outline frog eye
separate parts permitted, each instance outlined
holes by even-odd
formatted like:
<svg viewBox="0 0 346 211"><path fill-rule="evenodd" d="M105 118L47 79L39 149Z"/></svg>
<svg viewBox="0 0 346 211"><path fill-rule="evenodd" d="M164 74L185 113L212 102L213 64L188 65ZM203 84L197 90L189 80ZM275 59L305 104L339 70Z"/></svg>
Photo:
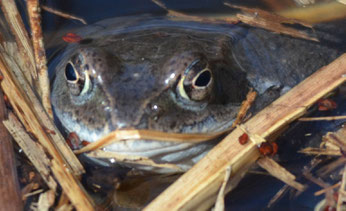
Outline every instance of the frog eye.
<svg viewBox="0 0 346 211"><path fill-rule="evenodd" d="M83 95L88 92L88 91L91 87L91 83L89 75L87 72L87 71L82 72L80 75L73 63L71 61L67 63L65 67L65 77L71 94L76 96L80 96Z"/></svg>
<svg viewBox="0 0 346 211"><path fill-rule="evenodd" d="M207 61L203 60L196 60L188 66L181 78L178 84L178 92L180 96L186 99L196 101L204 101L209 99L213 86L214 82L212 73L208 66Z"/></svg>

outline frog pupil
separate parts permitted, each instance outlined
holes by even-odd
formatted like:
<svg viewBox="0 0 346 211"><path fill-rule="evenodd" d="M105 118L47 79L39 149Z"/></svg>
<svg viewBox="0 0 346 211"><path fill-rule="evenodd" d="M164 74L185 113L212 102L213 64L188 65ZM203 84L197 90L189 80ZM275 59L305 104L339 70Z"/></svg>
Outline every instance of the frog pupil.
<svg viewBox="0 0 346 211"><path fill-rule="evenodd" d="M202 87L207 86L211 79L211 73L208 71L204 71L204 72L200 74L195 82L195 86L197 86Z"/></svg>
<svg viewBox="0 0 346 211"><path fill-rule="evenodd" d="M75 71L73 66L69 63L68 63L65 68L65 71L66 79L70 81L74 81L77 80L76 72Z"/></svg>

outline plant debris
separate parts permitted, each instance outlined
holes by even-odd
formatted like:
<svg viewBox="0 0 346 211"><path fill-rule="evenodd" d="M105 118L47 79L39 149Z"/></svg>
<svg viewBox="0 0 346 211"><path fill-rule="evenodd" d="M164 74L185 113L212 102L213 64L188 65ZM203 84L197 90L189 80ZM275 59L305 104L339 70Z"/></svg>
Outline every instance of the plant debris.
<svg viewBox="0 0 346 211"><path fill-rule="evenodd" d="M84 19L70 14L65 13L49 7L42 5L41 4L41 8L46 11L51 13L62 17L68 19L76 20L81 22L82 24L86 25L87 23Z"/></svg>
<svg viewBox="0 0 346 211"><path fill-rule="evenodd" d="M297 20L286 18L279 15L273 14L263 10L246 8L246 7L237 6L227 3L223 3L232 8L236 8L242 10L246 14L237 14L236 17L242 22L251 26L262 28L276 33L289 35L293 37L305 39L307 40L318 41L318 39L310 36L304 32L295 29L282 24L299 24L303 26L307 27L311 29L312 27L310 24Z"/></svg>
<svg viewBox="0 0 346 211"><path fill-rule="evenodd" d="M39 0L27 0L27 7L29 18L31 30L32 39L36 69L38 73L39 92L41 96L41 101L45 109L49 116L53 119L53 113L50 101L50 84L48 76L48 71L45 51L41 26L41 18L39 4Z"/></svg>

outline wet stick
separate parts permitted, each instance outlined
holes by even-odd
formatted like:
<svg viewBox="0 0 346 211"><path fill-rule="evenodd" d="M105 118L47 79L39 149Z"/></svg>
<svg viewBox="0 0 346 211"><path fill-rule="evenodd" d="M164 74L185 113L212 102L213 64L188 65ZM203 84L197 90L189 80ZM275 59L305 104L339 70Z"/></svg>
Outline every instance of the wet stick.
<svg viewBox="0 0 346 211"><path fill-rule="evenodd" d="M17 143L27 156L48 186L51 189L55 191L57 186L56 182L53 178L51 174L50 166L50 162L41 145L37 143L28 135L23 127L19 121L12 112L8 114L8 120L3 121L5 126Z"/></svg>
<svg viewBox="0 0 346 211"><path fill-rule="evenodd" d="M41 25L41 20L39 4L38 0L27 0L27 7L28 11L31 30L33 47L34 51L35 61L36 67L38 74L38 81L42 104L49 116L53 119L53 114L51 105L50 100L50 85L48 75L48 71L45 50L43 41L43 37Z"/></svg>
<svg viewBox="0 0 346 211"><path fill-rule="evenodd" d="M2 0L0 2L1 8L9 26L11 31L15 38L18 47L18 51L21 55L21 59L24 60L24 64L22 68L24 71L24 75L29 82L32 86L32 79L37 79L37 74L35 64L34 55L32 47L31 41L25 28L22 20L17 8L14 0Z"/></svg>
<svg viewBox="0 0 346 211"><path fill-rule="evenodd" d="M50 156L53 164L52 170L55 177L77 210L94 210L94 204L78 180L77 175L79 175L83 172L83 168L72 152L67 146L64 140L52 121L47 115L39 101L36 97L31 87L26 82L22 73L13 61L4 53L4 49L0 49L3 54L0 54L0 69L4 77L1 86L8 98L14 110L25 127L27 131L31 133L39 142Z"/></svg>
<svg viewBox="0 0 346 211"><path fill-rule="evenodd" d="M209 152L206 156L147 206L144 210L185 210L192 209L207 201L211 204L205 204L204 209L208 209L215 202L216 194L222 182L227 167L232 166L231 179L238 175L238 170L245 166L255 162L260 156L255 142L249 141L246 145L241 145L237 140L244 132L238 127ZM250 134L255 134L263 138L267 138L281 128L303 115L309 107L322 97L346 81L346 54L344 54L327 66L322 68L278 99L244 124L243 125Z"/></svg>
<svg viewBox="0 0 346 211"><path fill-rule="evenodd" d="M21 198L21 193L19 187L19 185L16 168L13 147L11 137L4 126L2 122L6 117L6 107L3 98L3 94L0 89L0 146L1 144L0 151L0 202L1 210L11 210L18 211L23 209L23 204Z"/></svg>
<svg viewBox="0 0 346 211"><path fill-rule="evenodd" d="M58 16L60 16L64 18L69 19L80 21L82 23L86 25L87 23L83 18L77 17L73 15L62 12L46 6L42 5L41 6L42 9L47 11L48 12L49 12Z"/></svg>

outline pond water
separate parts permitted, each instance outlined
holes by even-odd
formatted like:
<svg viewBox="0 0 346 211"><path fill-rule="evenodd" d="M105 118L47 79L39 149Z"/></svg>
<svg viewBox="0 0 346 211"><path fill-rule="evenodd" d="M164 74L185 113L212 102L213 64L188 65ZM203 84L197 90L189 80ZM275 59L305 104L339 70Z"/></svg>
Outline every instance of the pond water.
<svg viewBox="0 0 346 211"><path fill-rule="evenodd" d="M294 123L288 131L277 140L280 146L278 154L275 158L285 167L297 176L299 181L310 186L305 192L294 198L292 193L287 193L270 208L266 208L269 201L284 184L278 180L268 175L253 173L249 173L243 180L236 189L227 195L226 200L226 210L312 210L318 201L324 198L324 196L317 197L312 194L320 189L317 185L313 184L304 178L301 171L304 166L309 166L312 156L307 156L303 154L297 153L297 151L307 146L318 146L322 137L326 132L337 130L344 121L330 121ZM89 1L56 1L46 1L45 5L70 13L83 18L89 23L93 23L106 18L133 15L139 15L148 13L156 15L163 15L167 12L148 0L125 0L111 1L107 0ZM194 0L190 1L182 0L163 1L168 8L185 12L209 15L214 15L234 13L234 10L224 6L223 1L209 0ZM84 26L77 21L66 20L44 12L43 20L45 33L54 37L55 31L68 30L70 28L78 28ZM332 97L338 105L337 109L331 111L321 112L312 112L311 116L323 116L346 115L346 92L344 87L339 93ZM103 174L108 174L108 179L122 174L116 173L110 169L95 168L91 166L86 169L89 170L89 176L84 177L84 183L89 184L103 180L108 180L104 177L100 177L95 172L99 171ZM248 1L231 1L235 4L241 2L241 5L252 6L269 10L275 10L269 2L275 1ZM158 183L158 190L152 190L151 195L158 194L161 189L167 186L168 182ZM149 188L152 184L144 182L143 188ZM345 21L340 21L336 24L346 27ZM103 194L96 194L95 198L98 198L102 201ZM336 182L329 178L323 178L333 184ZM295 5L287 1L283 1L285 5ZM47 45L50 45L50 36L47 36ZM107 189L107 183L102 182L102 186ZM345 49L345 40L340 47ZM254 169L253 172L263 171L259 169ZM341 37L343 32L339 32ZM307 137L306 134L312 134Z"/></svg>

